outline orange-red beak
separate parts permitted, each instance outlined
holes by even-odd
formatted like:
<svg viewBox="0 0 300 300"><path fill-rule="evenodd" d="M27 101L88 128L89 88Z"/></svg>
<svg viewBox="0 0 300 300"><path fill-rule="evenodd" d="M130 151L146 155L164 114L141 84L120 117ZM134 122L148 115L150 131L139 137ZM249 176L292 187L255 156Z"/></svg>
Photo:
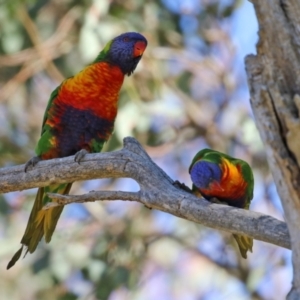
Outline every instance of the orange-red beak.
<svg viewBox="0 0 300 300"><path fill-rule="evenodd" d="M136 57L142 56L147 46L147 44L143 41L139 41L135 43L134 47L133 56Z"/></svg>

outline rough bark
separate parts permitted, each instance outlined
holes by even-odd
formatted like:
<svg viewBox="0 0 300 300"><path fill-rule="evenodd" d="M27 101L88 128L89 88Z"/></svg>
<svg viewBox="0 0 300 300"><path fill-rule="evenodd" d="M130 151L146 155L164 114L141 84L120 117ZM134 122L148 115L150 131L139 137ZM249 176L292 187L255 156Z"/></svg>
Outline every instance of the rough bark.
<svg viewBox="0 0 300 300"><path fill-rule="evenodd" d="M269 163L283 206L287 223L291 237L293 264L293 286L286 299L300 299L300 237L299 233L300 223L300 123L299 115L300 109L300 33L300 2L296 0L266 0L262 1L252 0L259 24L259 41L257 45L257 55L249 55L245 60L251 96L251 104L256 119L256 123L265 146Z"/></svg>
<svg viewBox="0 0 300 300"><path fill-rule="evenodd" d="M84 202L100 200L127 200L140 202L150 208L157 209L191 221L199 223L212 228L247 235L252 238L290 249L290 241L287 227L285 223L269 216L254 212L222 205L210 203L204 199L200 199L177 187L169 176L155 164L137 141L132 138L125 138L123 150L112 152L86 155L80 164L74 162L74 157L70 157L39 162L33 169L24 172L24 165L0 169L0 193L44 186L54 183L62 183L95 178L114 178L127 177L132 178L138 182L141 189L137 192L105 191L93 192L79 196L66 196L52 195L60 206L74 202Z"/></svg>

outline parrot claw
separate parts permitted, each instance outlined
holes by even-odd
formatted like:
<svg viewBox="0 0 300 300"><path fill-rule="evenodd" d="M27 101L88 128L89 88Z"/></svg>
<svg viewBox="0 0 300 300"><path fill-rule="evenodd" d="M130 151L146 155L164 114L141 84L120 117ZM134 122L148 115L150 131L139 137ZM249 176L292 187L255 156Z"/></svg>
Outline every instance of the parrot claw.
<svg viewBox="0 0 300 300"><path fill-rule="evenodd" d="M217 204L227 205L228 207L228 203L221 201L215 197L213 197L209 199L209 202Z"/></svg>
<svg viewBox="0 0 300 300"><path fill-rule="evenodd" d="M28 167L33 167L42 159L38 156L34 156L36 157L33 157L29 160L26 162L24 169L25 173L26 171L27 173Z"/></svg>
<svg viewBox="0 0 300 300"><path fill-rule="evenodd" d="M182 183L177 180L175 182L174 180L173 186L177 187L178 188L182 189L189 193L192 193L192 190L187 186L183 183Z"/></svg>
<svg viewBox="0 0 300 300"><path fill-rule="evenodd" d="M76 153L75 156L74 161L78 163L79 165L82 159L83 159L85 155L89 153L86 149L82 149Z"/></svg>

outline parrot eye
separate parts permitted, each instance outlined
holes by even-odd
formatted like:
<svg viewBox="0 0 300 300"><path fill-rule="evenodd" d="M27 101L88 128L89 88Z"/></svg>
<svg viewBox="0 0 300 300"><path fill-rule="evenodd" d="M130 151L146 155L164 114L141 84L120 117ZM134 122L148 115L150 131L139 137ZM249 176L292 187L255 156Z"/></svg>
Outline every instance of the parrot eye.
<svg viewBox="0 0 300 300"><path fill-rule="evenodd" d="M129 36L128 38L127 36L123 38L124 43L125 42L128 42L129 40Z"/></svg>

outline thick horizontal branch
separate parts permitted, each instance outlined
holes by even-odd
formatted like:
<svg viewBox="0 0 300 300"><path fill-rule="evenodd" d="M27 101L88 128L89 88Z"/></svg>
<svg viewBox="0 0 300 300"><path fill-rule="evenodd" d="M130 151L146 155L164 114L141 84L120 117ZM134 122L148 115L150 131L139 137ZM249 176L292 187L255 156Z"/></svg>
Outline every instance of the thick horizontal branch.
<svg viewBox="0 0 300 300"><path fill-rule="evenodd" d="M285 223L269 216L254 212L208 202L204 199L196 197L174 185L174 181L154 163L138 142L132 138L125 138L123 149L115 152L86 155L79 165L74 161L74 157L70 157L39 162L33 169L24 172L24 165L20 166L0 169L0 193L35 187L40 187L55 183L64 183L80 180L100 178L115 178L126 177L135 179L140 184L140 191L135 193L114 191L91 192L85 195L77 196L68 195L68 196L51 195L58 203L65 204L73 202L84 202L100 200L127 200L140 202L150 208L157 209L191 221L199 223L212 228L247 235L253 238L283 247L290 248L289 234Z"/></svg>

